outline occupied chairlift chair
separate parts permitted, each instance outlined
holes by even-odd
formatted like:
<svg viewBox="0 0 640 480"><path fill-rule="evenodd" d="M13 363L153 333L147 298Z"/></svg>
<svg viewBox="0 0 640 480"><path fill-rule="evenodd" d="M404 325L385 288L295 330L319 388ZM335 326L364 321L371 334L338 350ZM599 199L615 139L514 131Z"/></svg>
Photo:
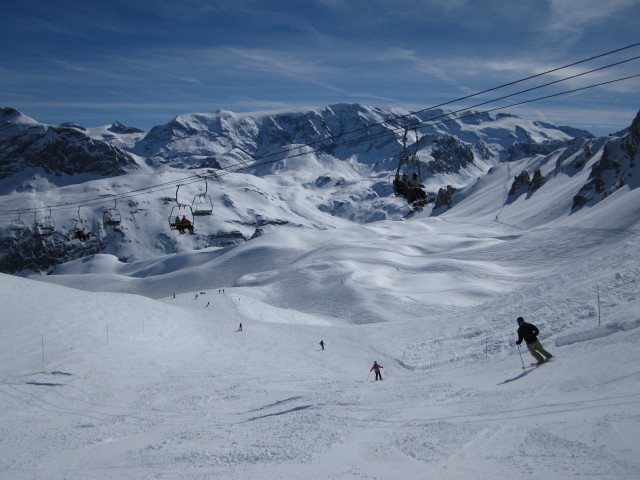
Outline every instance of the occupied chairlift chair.
<svg viewBox="0 0 640 480"><path fill-rule="evenodd" d="M78 239L82 242L87 241L93 234L89 231L88 222L80 217L80 207L78 207L78 216L75 222L73 233L74 238Z"/></svg>
<svg viewBox="0 0 640 480"><path fill-rule="evenodd" d="M422 177L420 166L420 161L417 155L418 143L418 134L417 129L414 129L416 136L415 148L413 153L409 152L407 146L408 126L405 126L403 141L403 152L400 158L396 172L392 182L393 189L396 196L401 196L407 199L408 203L418 202L423 203L427 203L428 199L421 183Z"/></svg>
<svg viewBox="0 0 640 480"><path fill-rule="evenodd" d="M178 199L178 193L181 185L178 185L176 191L176 197L175 199L176 203L171 210L168 219L170 229L175 230L182 234L187 231L192 235L194 232L194 214L191 205L180 203ZM178 217L181 217L182 222L178 221ZM185 219L189 221L185 223L183 220Z"/></svg>

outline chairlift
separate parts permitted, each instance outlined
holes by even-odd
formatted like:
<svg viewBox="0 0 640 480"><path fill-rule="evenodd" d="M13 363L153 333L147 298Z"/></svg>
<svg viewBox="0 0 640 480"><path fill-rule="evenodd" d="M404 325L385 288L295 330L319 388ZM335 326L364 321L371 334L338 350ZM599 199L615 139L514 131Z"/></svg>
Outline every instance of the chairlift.
<svg viewBox="0 0 640 480"><path fill-rule="evenodd" d="M427 196L423 189L422 180L422 176L419 157L417 156L418 142L418 134L417 129L414 129L416 136L415 148L413 153L409 152L407 146L407 139L409 127L405 126L403 141L403 152L400 158L392 185L396 196L401 196L407 199L408 203L412 203L417 201L427 203Z"/></svg>
<svg viewBox="0 0 640 480"><path fill-rule="evenodd" d="M12 220L10 227L9 226L10 231L14 232L16 235L20 235L26 230L26 226L20 216L20 211L17 219Z"/></svg>
<svg viewBox="0 0 640 480"><path fill-rule="evenodd" d="M175 199L176 203L171 210L168 219L170 229L177 230L180 234L187 232L193 235L195 221L193 209L190 204L183 204L178 201L178 192L181 185L178 185L176 191L176 195Z"/></svg>
<svg viewBox="0 0 640 480"><path fill-rule="evenodd" d="M103 214L103 225L111 227L119 226L121 223L121 215L117 207L117 197L114 196L114 207L109 209L105 210Z"/></svg>
<svg viewBox="0 0 640 480"><path fill-rule="evenodd" d="M82 219L80 215L80 207L78 207L78 216L75 222L73 233L73 237L83 242L88 240L93 234L89 230L88 224L87 220Z"/></svg>
<svg viewBox="0 0 640 480"><path fill-rule="evenodd" d="M208 195L208 184L206 178L204 178L205 182L205 191L202 193L196 194L191 205L193 214L195 216L208 216L212 215L213 209L213 203L210 195Z"/></svg>
<svg viewBox="0 0 640 480"><path fill-rule="evenodd" d="M41 238L50 236L55 230L55 222L51 214L51 209L49 206L49 215L42 217L38 218L36 213L34 216L33 232L33 236L37 238Z"/></svg>

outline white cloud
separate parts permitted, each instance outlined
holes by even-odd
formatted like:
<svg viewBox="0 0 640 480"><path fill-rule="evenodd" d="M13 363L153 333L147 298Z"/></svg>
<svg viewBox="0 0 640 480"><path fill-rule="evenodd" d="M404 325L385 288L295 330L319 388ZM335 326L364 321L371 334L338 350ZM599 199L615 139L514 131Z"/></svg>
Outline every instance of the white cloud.
<svg viewBox="0 0 640 480"><path fill-rule="evenodd" d="M617 14L627 8L637 4L637 0L550 0L550 9L549 22L545 28L552 33L559 33L574 37L582 34L583 29L593 24L604 23L608 21L610 16Z"/></svg>

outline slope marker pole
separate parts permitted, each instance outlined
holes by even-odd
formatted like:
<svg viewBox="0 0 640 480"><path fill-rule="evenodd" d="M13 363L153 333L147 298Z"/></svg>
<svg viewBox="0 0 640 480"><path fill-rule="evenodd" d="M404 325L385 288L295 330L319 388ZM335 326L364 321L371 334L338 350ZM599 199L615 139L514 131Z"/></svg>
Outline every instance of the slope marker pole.
<svg viewBox="0 0 640 480"><path fill-rule="evenodd" d="M601 313L600 302L599 287L597 284L596 288L597 296L598 316L598 325L601 326Z"/></svg>

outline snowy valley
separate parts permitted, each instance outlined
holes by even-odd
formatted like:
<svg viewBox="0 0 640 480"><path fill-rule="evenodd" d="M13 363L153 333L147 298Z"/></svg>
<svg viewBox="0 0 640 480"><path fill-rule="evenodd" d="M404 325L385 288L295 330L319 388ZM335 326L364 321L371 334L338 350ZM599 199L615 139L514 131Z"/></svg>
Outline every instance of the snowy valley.
<svg viewBox="0 0 640 480"><path fill-rule="evenodd" d="M145 133L120 124L91 130L76 125L46 126L12 109L4 109L0 128L2 229L2 316L0 408L0 479L437 479L488 478L635 479L640 475L640 327L638 278L640 273L640 115L626 130L607 137L508 116L477 115L410 131L407 147L422 162L424 188L433 200L450 186L447 203L430 203L410 216L406 200L394 195L391 179L403 150L402 123L417 120L406 111L341 104L312 111L242 115L225 112L185 115ZM181 235L168 226L177 195L190 203L206 187L213 200L213 215L195 220L195 235ZM22 209L72 204L54 211L56 233L34 240L28 224L18 235L10 226ZM541 342L556 358L541 367L522 369L534 361L525 346L515 346L518 315L539 327ZM70 234L79 216L87 219L93 237L83 243ZM123 214L120 226L105 227L102 213L115 203ZM372 362L381 363L384 382L373 381ZM201 174L195 180L176 189L182 178ZM26 225L44 214L29 210ZM173 182L171 188L145 189Z"/></svg>

